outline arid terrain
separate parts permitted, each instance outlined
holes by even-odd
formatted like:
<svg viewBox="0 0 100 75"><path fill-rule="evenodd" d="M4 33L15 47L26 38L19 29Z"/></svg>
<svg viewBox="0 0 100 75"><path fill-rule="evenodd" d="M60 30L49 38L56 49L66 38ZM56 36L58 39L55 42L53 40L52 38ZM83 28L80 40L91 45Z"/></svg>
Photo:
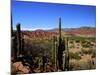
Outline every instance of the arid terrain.
<svg viewBox="0 0 100 75"><path fill-rule="evenodd" d="M65 41L65 49L64 53L66 54L65 56L65 60L63 61L68 62L70 63L66 64L65 62L65 70L66 72L68 67L69 69L68 71L78 70L82 70L95 69L96 67L96 39L95 35L96 37L96 31L95 33L96 29L95 28L87 27L82 27L80 28L76 28L66 29L68 28L62 29L62 36L64 37ZM32 57L33 63L34 63L33 67L35 67L32 69L34 73L47 72L54 72L59 70L56 70L54 65L55 65L52 60L52 55L53 51L52 53L53 45L53 36L57 36L58 38L59 34L57 30L59 29L53 29L51 30L43 30L27 31L21 31L22 35L23 33L24 43L24 54L29 55L33 56ZM30 71L30 67L27 65L29 65L26 61L27 66L24 66L22 61L13 62L13 57L12 60L12 73L31 73ZM41 69L41 64L43 64L43 60L42 57L45 56L46 56L46 60L45 65L44 67L43 65ZM68 53L69 59L68 61L66 58L67 54L65 53ZM16 34L16 31L15 32Z"/></svg>

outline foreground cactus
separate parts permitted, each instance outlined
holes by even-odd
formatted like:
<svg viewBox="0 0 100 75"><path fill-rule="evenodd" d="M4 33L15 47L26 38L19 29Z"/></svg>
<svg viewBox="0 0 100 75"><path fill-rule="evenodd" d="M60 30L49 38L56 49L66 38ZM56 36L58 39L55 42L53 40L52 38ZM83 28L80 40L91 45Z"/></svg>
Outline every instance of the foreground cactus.
<svg viewBox="0 0 100 75"><path fill-rule="evenodd" d="M65 49L65 41L62 39L61 34L61 18L59 18L59 39L58 52L58 68L61 70L63 70L63 52Z"/></svg>
<svg viewBox="0 0 100 75"><path fill-rule="evenodd" d="M66 65L65 66L68 72L69 70L69 55L68 42L69 38L67 36L66 41L66 53L65 51L66 55L65 60L66 62L65 63Z"/></svg>
<svg viewBox="0 0 100 75"><path fill-rule="evenodd" d="M52 55L52 59L55 69L56 72L57 68L57 37L55 36L53 36L53 44Z"/></svg>
<svg viewBox="0 0 100 75"><path fill-rule="evenodd" d="M12 51L11 56L13 59L12 58L13 62L16 61L17 57L17 44L16 39L16 35L14 35L13 26L13 21L12 17L13 19L12 14L11 12L11 53Z"/></svg>
<svg viewBox="0 0 100 75"><path fill-rule="evenodd" d="M17 27L17 47L18 51L17 54L18 56L22 54L21 45L21 35L20 24L17 24L16 29Z"/></svg>

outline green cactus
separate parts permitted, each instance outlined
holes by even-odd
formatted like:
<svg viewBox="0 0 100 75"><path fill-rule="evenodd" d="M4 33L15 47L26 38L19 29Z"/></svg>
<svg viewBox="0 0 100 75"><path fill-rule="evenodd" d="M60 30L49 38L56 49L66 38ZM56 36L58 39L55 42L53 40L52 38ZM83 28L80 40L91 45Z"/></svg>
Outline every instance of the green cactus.
<svg viewBox="0 0 100 75"><path fill-rule="evenodd" d="M66 41L66 63L65 61L66 65L65 67L67 68L67 71L69 71L69 53L68 44L68 40L69 40L67 36Z"/></svg>
<svg viewBox="0 0 100 75"><path fill-rule="evenodd" d="M13 22L12 19L13 21L12 17L12 13L11 15L11 36L13 36Z"/></svg>
<svg viewBox="0 0 100 75"><path fill-rule="evenodd" d="M15 59L12 61L16 61L17 57L17 44L16 39L16 35L14 35L13 28L13 24L12 13L11 14L11 52L12 50L11 56Z"/></svg>
<svg viewBox="0 0 100 75"><path fill-rule="evenodd" d="M55 62L55 71L57 68L57 37L55 37L55 41L54 45L55 43L54 47L55 45L55 51L54 49L55 54L54 58Z"/></svg>
<svg viewBox="0 0 100 75"><path fill-rule="evenodd" d="M17 31L17 50L18 50L17 54L18 56L22 54L21 45L21 35L20 24L18 24L16 25Z"/></svg>
<svg viewBox="0 0 100 75"><path fill-rule="evenodd" d="M24 48L24 35L22 33L21 45L22 55L25 55Z"/></svg>
<svg viewBox="0 0 100 75"><path fill-rule="evenodd" d="M59 42L62 42L60 41L61 37L61 18L59 18Z"/></svg>
<svg viewBox="0 0 100 75"><path fill-rule="evenodd" d="M61 34L61 18L59 18L59 39L58 52L58 58L57 56L58 60L58 66L60 70L63 70L63 52L65 49L65 41L62 39Z"/></svg>

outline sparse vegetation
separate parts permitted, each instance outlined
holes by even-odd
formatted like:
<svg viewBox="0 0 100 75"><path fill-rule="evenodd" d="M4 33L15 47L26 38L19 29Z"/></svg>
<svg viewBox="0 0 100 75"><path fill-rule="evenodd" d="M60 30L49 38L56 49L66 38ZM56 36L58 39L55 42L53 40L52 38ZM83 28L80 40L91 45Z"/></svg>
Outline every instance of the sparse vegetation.
<svg viewBox="0 0 100 75"><path fill-rule="evenodd" d="M68 70L66 71L80 70L91 69L95 69L96 67L95 59L96 59L95 38L96 37L88 37L72 36L66 37L66 34L63 35L64 37L61 36L61 21L59 27L59 33L55 34L57 33L42 31L34 32L20 31L20 27L19 27L16 32L15 30L13 35L14 37L16 39L11 41L14 42L12 46L15 48L11 48L15 51L15 57L12 56L13 60L12 58L11 68L12 74L30 73L34 73L49 72L61 71ZM56 36L54 39L53 36ZM21 65L18 66L18 64L19 64ZM17 66L17 69L16 67Z"/></svg>
<svg viewBox="0 0 100 75"><path fill-rule="evenodd" d="M69 59L74 59L78 60L81 59L81 56L79 56L79 53L74 53L70 52L69 55Z"/></svg>

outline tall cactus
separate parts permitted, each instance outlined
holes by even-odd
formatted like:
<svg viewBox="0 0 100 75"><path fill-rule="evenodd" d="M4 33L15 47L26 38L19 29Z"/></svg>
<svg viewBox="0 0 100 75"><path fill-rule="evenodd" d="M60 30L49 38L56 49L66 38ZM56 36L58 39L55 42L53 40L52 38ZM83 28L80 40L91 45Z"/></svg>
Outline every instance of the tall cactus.
<svg viewBox="0 0 100 75"><path fill-rule="evenodd" d="M54 55L55 45L54 47L55 43L54 45L55 42L54 37L56 36L53 36L52 41L52 53L51 51L52 55L52 63L54 63Z"/></svg>
<svg viewBox="0 0 100 75"><path fill-rule="evenodd" d="M17 46L16 48L17 44L16 39L16 35L14 35L13 28L13 21L12 12L11 15L11 55L14 59L15 62L17 58Z"/></svg>
<svg viewBox="0 0 100 75"><path fill-rule="evenodd" d="M58 48L57 38L56 36L55 48L55 72L57 69L57 56L58 50L57 52Z"/></svg>
<svg viewBox="0 0 100 75"><path fill-rule="evenodd" d="M13 35L13 24L12 13L11 14L11 38Z"/></svg>
<svg viewBox="0 0 100 75"><path fill-rule="evenodd" d="M65 63L66 65L65 60L65 52L63 52L63 70L65 70Z"/></svg>
<svg viewBox="0 0 100 75"><path fill-rule="evenodd" d="M52 60L55 67L55 72L57 69L57 37L55 36L53 36L53 43L52 56Z"/></svg>
<svg viewBox="0 0 100 75"><path fill-rule="evenodd" d="M65 70L65 63L66 65L65 60L65 56L66 56L65 52L64 50L62 56L63 55L62 61L63 63L63 70ZM63 46L63 48L65 51L65 39L64 37L62 42Z"/></svg>
<svg viewBox="0 0 100 75"><path fill-rule="evenodd" d="M61 32L61 18L59 18L59 39L58 52L58 66L60 70L63 70L63 52L65 49L65 44L63 39L62 41Z"/></svg>
<svg viewBox="0 0 100 75"><path fill-rule="evenodd" d="M68 43L69 38L67 36L66 41L66 63L65 61L66 65L67 71L69 71L69 54Z"/></svg>
<svg viewBox="0 0 100 75"><path fill-rule="evenodd" d="M24 48L24 35L22 33L21 45L22 55L25 55Z"/></svg>
<svg viewBox="0 0 100 75"><path fill-rule="evenodd" d="M22 54L21 45L21 35L20 24L18 24L16 25L17 31L17 47L18 51L17 54L18 56Z"/></svg>
<svg viewBox="0 0 100 75"><path fill-rule="evenodd" d="M59 18L59 43L61 43L61 18Z"/></svg>

